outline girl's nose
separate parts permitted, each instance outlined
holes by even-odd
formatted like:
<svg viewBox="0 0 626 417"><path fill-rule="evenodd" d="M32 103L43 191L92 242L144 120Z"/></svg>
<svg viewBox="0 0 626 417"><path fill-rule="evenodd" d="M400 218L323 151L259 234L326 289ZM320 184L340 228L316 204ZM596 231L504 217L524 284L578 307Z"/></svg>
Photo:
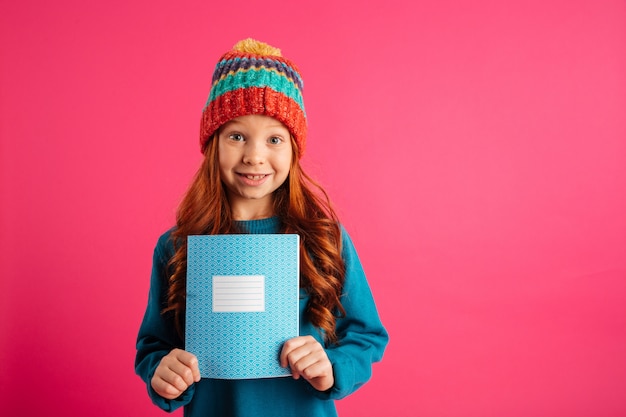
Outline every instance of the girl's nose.
<svg viewBox="0 0 626 417"><path fill-rule="evenodd" d="M244 149L243 162L249 165L253 165L261 163L264 161L264 150L261 142L259 141L249 140L246 144Z"/></svg>

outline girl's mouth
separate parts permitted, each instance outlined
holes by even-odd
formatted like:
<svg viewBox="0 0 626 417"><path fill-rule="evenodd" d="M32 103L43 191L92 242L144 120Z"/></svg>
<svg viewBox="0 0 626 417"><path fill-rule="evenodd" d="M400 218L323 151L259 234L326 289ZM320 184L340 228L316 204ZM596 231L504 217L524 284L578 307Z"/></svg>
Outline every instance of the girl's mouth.
<svg viewBox="0 0 626 417"><path fill-rule="evenodd" d="M250 174L240 173L238 174L243 183L249 186L258 186L264 183L270 176L270 174Z"/></svg>
<svg viewBox="0 0 626 417"><path fill-rule="evenodd" d="M254 181L258 181L266 177L268 175L266 174L254 174L256 175L250 174L239 174L242 176L250 180Z"/></svg>

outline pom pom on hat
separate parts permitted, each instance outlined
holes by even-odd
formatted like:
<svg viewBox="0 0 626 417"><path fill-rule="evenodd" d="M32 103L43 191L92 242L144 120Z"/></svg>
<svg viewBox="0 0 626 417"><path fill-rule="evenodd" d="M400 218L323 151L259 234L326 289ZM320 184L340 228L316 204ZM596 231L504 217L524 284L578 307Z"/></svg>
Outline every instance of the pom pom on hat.
<svg viewBox="0 0 626 417"><path fill-rule="evenodd" d="M297 67L291 62L282 56L280 49L252 39L246 39L236 43L232 49L221 57L216 66L213 74L211 90L202 114L200 133L200 141L202 152L220 126L236 117L255 114L274 117L288 128L298 147L298 157L302 156L305 147L307 124L302 94L303 83Z"/></svg>
<svg viewBox="0 0 626 417"><path fill-rule="evenodd" d="M265 43L250 38L243 40L238 42L234 45L233 50L244 53L248 53L263 56L273 56L282 57L281 50Z"/></svg>

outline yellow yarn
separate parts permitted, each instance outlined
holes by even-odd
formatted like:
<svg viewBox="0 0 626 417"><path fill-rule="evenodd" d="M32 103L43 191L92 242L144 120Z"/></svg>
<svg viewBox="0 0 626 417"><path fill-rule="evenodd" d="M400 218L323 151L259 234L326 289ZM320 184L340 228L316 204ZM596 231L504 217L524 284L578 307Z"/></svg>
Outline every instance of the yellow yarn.
<svg viewBox="0 0 626 417"><path fill-rule="evenodd" d="M281 50L265 43L249 38L238 42L234 45L233 49L239 52L248 53L265 56L276 56L281 57Z"/></svg>

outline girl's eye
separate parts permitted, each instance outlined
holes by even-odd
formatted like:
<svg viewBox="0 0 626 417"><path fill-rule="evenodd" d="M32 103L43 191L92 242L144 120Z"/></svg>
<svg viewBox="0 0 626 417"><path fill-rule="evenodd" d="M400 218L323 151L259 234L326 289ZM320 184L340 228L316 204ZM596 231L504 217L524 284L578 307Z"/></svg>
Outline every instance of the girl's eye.
<svg viewBox="0 0 626 417"><path fill-rule="evenodd" d="M282 143L282 139L279 137L271 137L269 140L270 143L273 144L277 144L275 145Z"/></svg>
<svg viewBox="0 0 626 417"><path fill-rule="evenodd" d="M229 139L236 141L243 141L244 139L243 135L237 133L233 133L229 135Z"/></svg>

